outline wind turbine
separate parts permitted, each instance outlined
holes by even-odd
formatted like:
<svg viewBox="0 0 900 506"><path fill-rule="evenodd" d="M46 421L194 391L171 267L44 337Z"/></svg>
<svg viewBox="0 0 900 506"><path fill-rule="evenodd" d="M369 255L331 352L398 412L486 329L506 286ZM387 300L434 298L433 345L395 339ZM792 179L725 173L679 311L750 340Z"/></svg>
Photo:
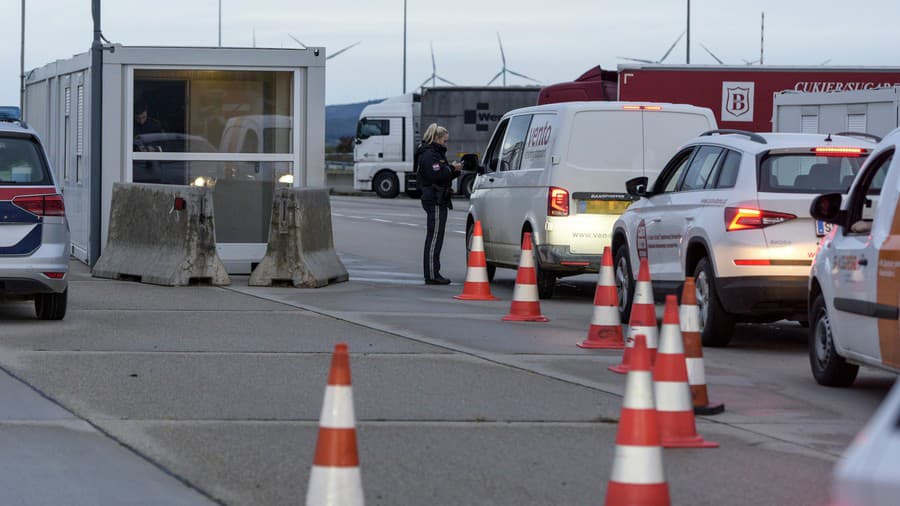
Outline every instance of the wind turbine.
<svg viewBox="0 0 900 506"><path fill-rule="evenodd" d="M325 60L329 60L354 47L360 44L363 41L358 41L337 51L327 56ZM309 47L292 34L288 34L290 38L294 40L302 49L307 49Z"/></svg>
<svg viewBox="0 0 900 506"><path fill-rule="evenodd" d="M488 87L499 78L503 77L502 83L505 88L506 85L506 73L537 83L541 82L537 80L522 74L508 69L506 63L505 55L499 33L497 33L498 42L500 49L502 65L501 69L487 84Z"/></svg>
<svg viewBox="0 0 900 506"><path fill-rule="evenodd" d="M686 32L682 32L665 53L659 60L655 61L644 59L635 58L627 57L616 57L622 60L638 62L640 63L655 64L663 63L684 36Z"/></svg>
<svg viewBox="0 0 900 506"><path fill-rule="evenodd" d="M702 43L698 43L712 58L718 62L718 64L723 65L724 61L719 58L708 48Z"/></svg>
<svg viewBox="0 0 900 506"><path fill-rule="evenodd" d="M433 47L433 43L430 43L431 54L432 66L433 71L431 76L426 79L419 87L420 88L424 87L430 80L433 88L435 85L437 80L456 87L456 84L436 74L436 64L434 52Z"/></svg>

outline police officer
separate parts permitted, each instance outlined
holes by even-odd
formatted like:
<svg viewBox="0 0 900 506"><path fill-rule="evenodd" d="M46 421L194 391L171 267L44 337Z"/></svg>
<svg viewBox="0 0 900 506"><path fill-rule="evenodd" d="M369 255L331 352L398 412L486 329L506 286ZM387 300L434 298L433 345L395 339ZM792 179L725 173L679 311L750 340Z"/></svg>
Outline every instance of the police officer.
<svg viewBox="0 0 900 506"><path fill-rule="evenodd" d="M458 162L448 163L446 159L447 143L449 139L448 129L433 123L425 131L422 143L416 152L417 168L417 179L421 194L421 203L427 214L427 231L423 255L423 270L426 284L431 285L435 284L440 285L448 284L452 281L440 275L440 255L443 241L448 209L452 209L450 182L459 175L460 166Z"/></svg>

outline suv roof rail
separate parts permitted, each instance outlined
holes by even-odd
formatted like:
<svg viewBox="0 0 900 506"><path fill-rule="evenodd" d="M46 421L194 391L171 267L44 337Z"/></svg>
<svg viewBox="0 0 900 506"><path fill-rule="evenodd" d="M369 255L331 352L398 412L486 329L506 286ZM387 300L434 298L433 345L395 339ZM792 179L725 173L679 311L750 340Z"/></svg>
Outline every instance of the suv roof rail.
<svg viewBox="0 0 900 506"><path fill-rule="evenodd" d="M730 134L743 135L747 137L751 140L755 142L763 144L767 144L766 139L760 135L752 132L742 130L732 129L718 129L714 130L711 130L704 132L699 135L701 137L706 136L710 136L716 134L724 135L725 134Z"/></svg>
<svg viewBox="0 0 900 506"><path fill-rule="evenodd" d="M874 140L876 143L881 142L882 138L876 135L864 132L856 132L849 131L845 132L838 132L833 135L844 136L859 137L868 138Z"/></svg>

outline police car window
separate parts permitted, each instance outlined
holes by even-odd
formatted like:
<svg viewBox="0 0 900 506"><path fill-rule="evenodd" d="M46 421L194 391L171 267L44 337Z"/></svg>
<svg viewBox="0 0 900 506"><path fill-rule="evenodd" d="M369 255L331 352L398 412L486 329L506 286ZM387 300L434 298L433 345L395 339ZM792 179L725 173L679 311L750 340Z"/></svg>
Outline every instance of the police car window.
<svg viewBox="0 0 900 506"><path fill-rule="evenodd" d="M507 119L499 124L492 139L492 141L486 153L485 158L487 162L486 171L491 172L497 171L499 168L499 162L501 151L501 146L509 120Z"/></svg>
<svg viewBox="0 0 900 506"><path fill-rule="evenodd" d="M853 193L851 203L848 207L850 228L846 233L856 233L867 234L871 227L865 225L873 220L882 188L895 152L891 151L882 154L870 165L862 175L859 183Z"/></svg>
<svg viewBox="0 0 900 506"><path fill-rule="evenodd" d="M654 193L661 193L674 191L674 190L689 162L694 148L688 148L675 156L663 170L658 180L654 185Z"/></svg>
<svg viewBox="0 0 900 506"><path fill-rule="evenodd" d="M726 154L719 167L714 187L719 189L726 188L732 188L735 186L741 161L741 153L730 150L726 150ZM707 188L712 187L708 183Z"/></svg>
<svg viewBox="0 0 900 506"><path fill-rule="evenodd" d="M504 139L499 167L501 171L511 171L519 169L524 149L525 141L532 117L530 115L516 116L511 120Z"/></svg>
<svg viewBox="0 0 900 506"><path fill-rule="evenodd" d="M691 162L679 191L686 191L704 189L711 175L722 152L722 148L711 146L704 146L699 149Z"/></svg>
<svg viewBox="0 0 900 506"><path fill-rule="evenodd" d="M44 185L52 184L47 168L35 142L25 138L0 138L0 185L33 185L37 184Z"/></svg>

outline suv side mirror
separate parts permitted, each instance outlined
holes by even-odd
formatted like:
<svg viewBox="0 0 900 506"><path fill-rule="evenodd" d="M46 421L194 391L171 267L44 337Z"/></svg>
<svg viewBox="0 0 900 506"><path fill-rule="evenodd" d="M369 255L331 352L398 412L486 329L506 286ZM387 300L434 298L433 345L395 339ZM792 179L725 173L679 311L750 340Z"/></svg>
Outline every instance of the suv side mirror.
<svg viewBox="0 0 900 506"><path fill-rule="evenodd" d="M478 155L473 153L469 153L462 156L461 161L462 166L462 170L473 172L478 172L479 168L478 161Z"/></svg>
<svg viewBox="0 0 900 506"><path fill-rule="evenodd" d="M640 197L644 197L648 196L647 188L650 180L645 176L641 176L626 181L626 190L629 195Z"/></svg>
<svg viewBox="0 0 900 506"><path fill-rule="evenodd" d="M842 196L840 193L827 193L814 198L810 206L810 215L815 219L828 223L839 225L843 225L846 213L841 210Z"/></svg>

